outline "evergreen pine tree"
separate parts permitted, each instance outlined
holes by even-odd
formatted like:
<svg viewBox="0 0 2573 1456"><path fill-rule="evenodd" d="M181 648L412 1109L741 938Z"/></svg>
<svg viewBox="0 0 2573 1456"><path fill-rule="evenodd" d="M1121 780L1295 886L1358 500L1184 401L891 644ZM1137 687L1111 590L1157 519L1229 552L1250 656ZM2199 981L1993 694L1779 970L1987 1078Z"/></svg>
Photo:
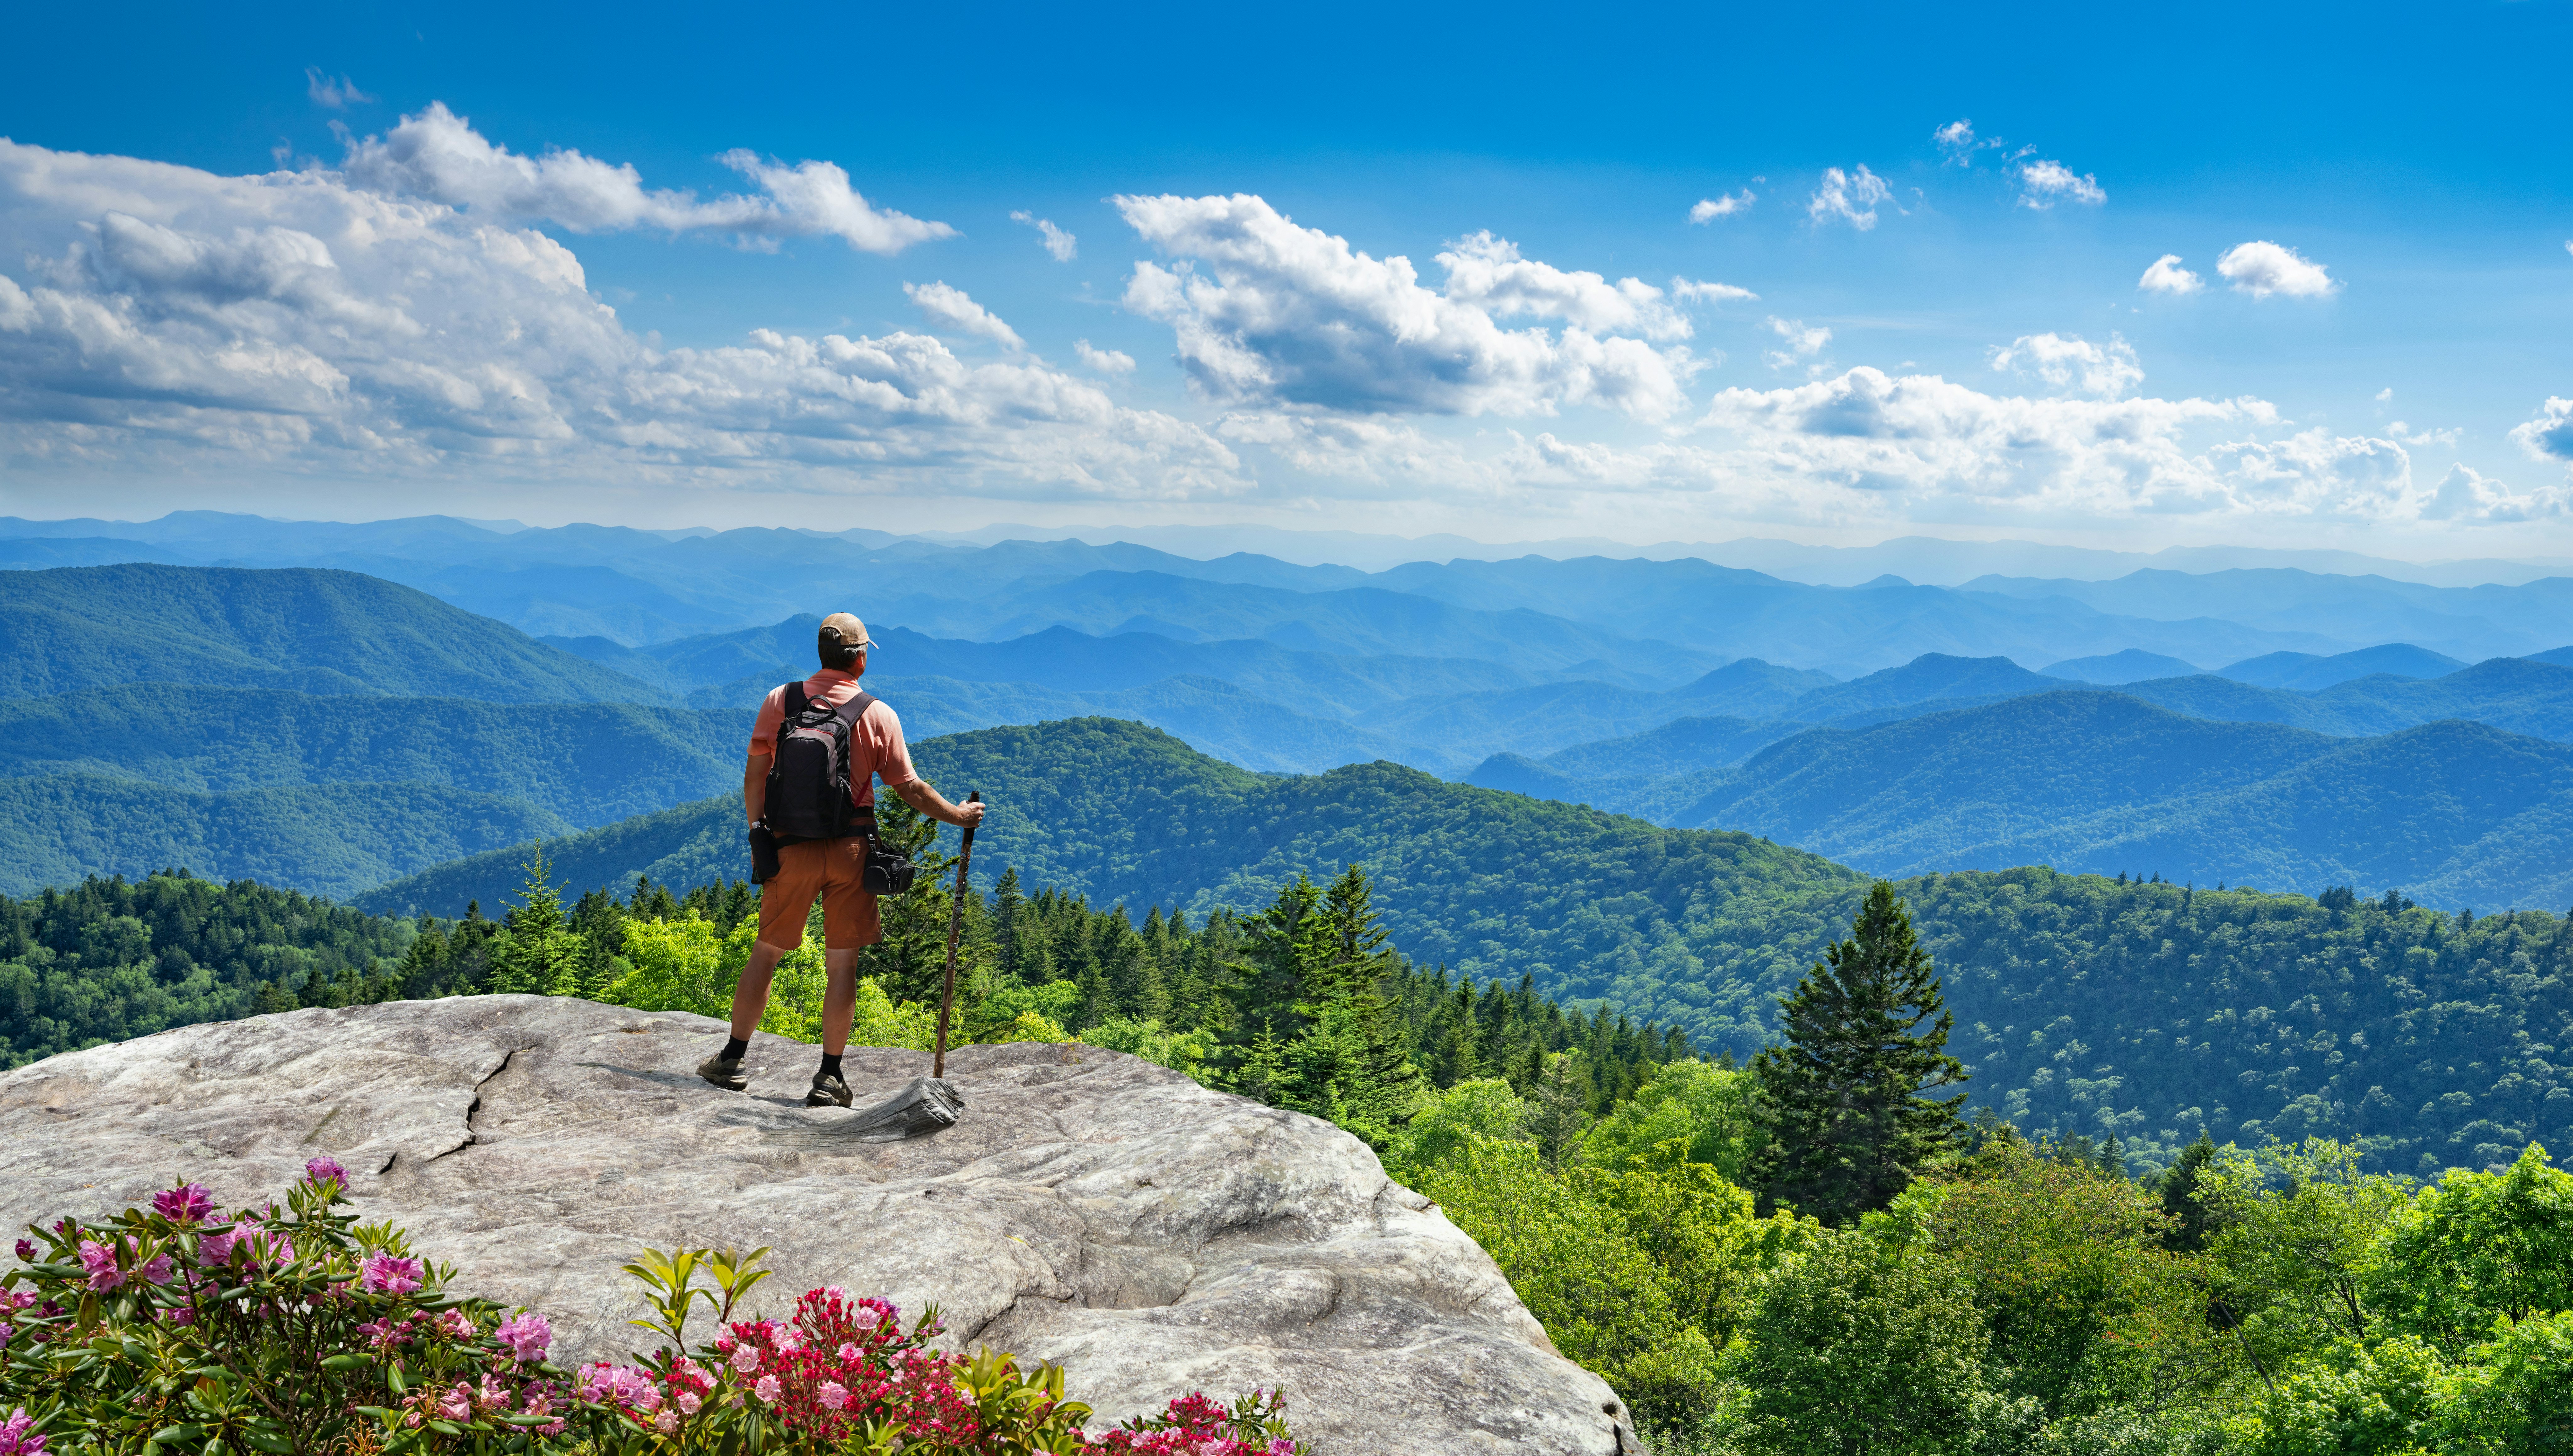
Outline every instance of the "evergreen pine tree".
<svg viewBox="0 0 2573 1456"><path fill-rule="evenodd" d="M2162 1209L2173 1221L2161 1236L2165 1246L2176 1252L2191 1253L2203 1250L2210 1228L2208 1210L2197 1196L2202 1175L2217 1150L2203 1129L2197 1138L2184 1147L2175 1163L2161 1175L2158 1188Z"/></svg>
<svg viewBox="0 0 2573 1456"><path fill-rule="evenodd" d="M526 875L519 902L505 913L499 938L493 946L484 990L491 993L526 993L567 996L578 994L580 973L588 951L585 939L569 927L561 906L559 888L550 881L550 865L540 849L522 867Z"/></svg>
<svg viewBox="0 0 2573 1456"><path fill-rule="evenodd" d="M1965 1094L1938 1099L1924 1094L1964 1082L1965 1068L1944 1050L1952 1025L1928 956L1918 945L1909 916L1888 882L1877 881L1854 922L1851 938L1833 943L1792 994L1781 1000L1786 1045L1762 1051L1752 1062L1769 1138L1759 1170L1768 1197L1837 1224L1886 1205L1925 1167L1948 1151L1959 1130L1958 1107Z"/></svg>

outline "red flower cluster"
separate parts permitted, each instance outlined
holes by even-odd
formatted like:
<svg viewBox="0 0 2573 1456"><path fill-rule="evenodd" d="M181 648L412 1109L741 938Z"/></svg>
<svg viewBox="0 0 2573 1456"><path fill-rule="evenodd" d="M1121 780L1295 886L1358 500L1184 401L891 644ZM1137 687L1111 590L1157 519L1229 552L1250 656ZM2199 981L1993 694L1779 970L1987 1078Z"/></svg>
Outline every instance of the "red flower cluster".
<svg viewBox="0 0 2573 1456"><path fill-rule="evenodd" d="M834 1287L810 1290L797 1300L790 1321L737 1322L712 1348L742 1377L792 1434L831 1444L854 1432L891 1425L911 1435L964 1445L980 1434L976 1408L951 1375L952 1358L927 1347L940 1326L926 1318L905 1332L895 1306L876 1298L853 1299Z"/></svg>

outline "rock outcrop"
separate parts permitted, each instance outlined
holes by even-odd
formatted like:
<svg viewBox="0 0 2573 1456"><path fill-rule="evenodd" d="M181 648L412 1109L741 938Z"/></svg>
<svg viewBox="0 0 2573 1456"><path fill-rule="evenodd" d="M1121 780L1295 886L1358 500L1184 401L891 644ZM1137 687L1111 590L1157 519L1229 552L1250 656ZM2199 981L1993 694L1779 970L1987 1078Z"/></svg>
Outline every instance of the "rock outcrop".
<svg viewBox="0 0 2573 1456"><path fill-rule="evenodd" d="M723 1034L713 1020L536 997L487 997L294 1013L186 1029L52 1059L0 1076L0 1221L111 1213L184 1176L208 1183L227 1206L276 1195L321 1151L348 1166L363 1216L396 1220L429 1255L457 1265L460 1289L547 1312L568 1356L616 1355L643 1335L623 1322L643 1309L620 1265L641 1246L774 1246L757 1313L780 1313L796 1291L828 1283L942 1310L951 1340L1068 1364L1070 1390L1109 1420L1157 1408L1171 1395L1284 1385L1297 1431L1317 1453L1610 1453L1633 1448L1625 1411L1606 1384L1558 1355L1487 1256L1421 1196L1389 1181L1366 1146L1325 1122L1207 1090L1137 1058L1073 1045L974 1046L951 1054L947 1072L968 1102L957 1126L911 1142L870 1145L834 1132L852 1113L800 1106L814 1049L764 1035L753 1044L751 1092L723 1093L692 1075ZM928 1069L925 1054L852 1048L845 1070L862 1107Z"/></svg>

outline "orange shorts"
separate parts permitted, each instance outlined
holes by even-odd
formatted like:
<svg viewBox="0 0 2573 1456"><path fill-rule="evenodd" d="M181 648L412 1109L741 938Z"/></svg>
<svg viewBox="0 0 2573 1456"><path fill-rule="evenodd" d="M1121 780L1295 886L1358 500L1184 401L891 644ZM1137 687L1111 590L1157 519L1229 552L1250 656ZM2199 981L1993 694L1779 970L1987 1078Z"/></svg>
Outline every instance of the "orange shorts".
<svg viewBox="0 0 2573 1456"><path fill-rule="evenodd" d="M860 835L836 840L800 842L779 847L779 873L761 889L758 943L790 952L803 945L810 907L817 896L822 900L826 950L854 951L881 939L876 896L863 890L863 869L869 841Z"/></svg>

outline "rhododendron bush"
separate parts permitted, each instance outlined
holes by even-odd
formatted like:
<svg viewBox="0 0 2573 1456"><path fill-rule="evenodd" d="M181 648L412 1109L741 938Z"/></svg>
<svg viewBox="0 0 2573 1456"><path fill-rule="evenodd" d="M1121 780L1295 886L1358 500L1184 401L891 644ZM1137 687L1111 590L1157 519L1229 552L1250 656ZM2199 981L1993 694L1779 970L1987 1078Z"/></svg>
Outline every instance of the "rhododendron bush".
<svg viewBox="0 0 2573 1456"><path fill-rule="evenodd" d="M1089 1406L1064 1398L1064 1369L986 1350L967 1355L937 1350L934 1309L905 1326L893 1305L828 1287L804 1293L785 1320L736 1318L767 1251L647 1250L626 1270L644 1283L653 1317L633 1322L662 1336L654 1352L566 1369L548 1360L553 1333L542 1314L452 1294L453 1269L420 1258L391 1224L360 1225L347 1207L345 1170L318 1157L282 1202L221 1212L206 1187L186 1183L98 1224L66 1219L16 1242L19 1266L0 1276L0 1456L68 1456L88 1450L202 1456L372 1456L583 1452L591 1456L739 1456L830 1451L836 1456L961 1456L1108 1451L1198 1456L1288 1456L1296 1451L1275 1393L1256 1392L1230 1408L1196 1393L1172 1402L1161 1416L1092 1435ZM711 1343L688 1343L689 1314L702 1303L715 1315Z"/></svg>

